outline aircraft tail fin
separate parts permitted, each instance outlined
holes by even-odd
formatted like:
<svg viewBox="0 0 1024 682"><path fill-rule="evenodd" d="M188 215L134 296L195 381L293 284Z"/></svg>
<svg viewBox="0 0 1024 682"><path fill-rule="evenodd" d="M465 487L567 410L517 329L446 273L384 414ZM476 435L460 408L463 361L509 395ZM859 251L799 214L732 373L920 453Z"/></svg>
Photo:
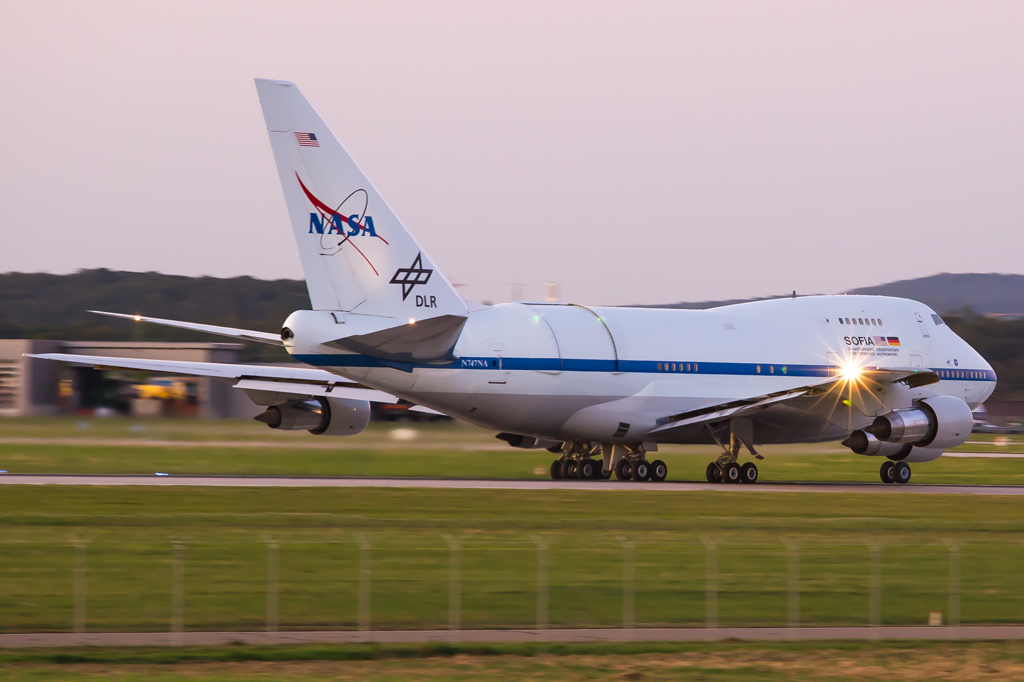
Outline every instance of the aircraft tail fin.
<svg viewBox="0 0 1024 682"><path fill-rule="evenodd" d="M469 313L465 302L424 252L293 82L257 79L256 84L300 255L313 308L396 318L403 321Z"/></svg>

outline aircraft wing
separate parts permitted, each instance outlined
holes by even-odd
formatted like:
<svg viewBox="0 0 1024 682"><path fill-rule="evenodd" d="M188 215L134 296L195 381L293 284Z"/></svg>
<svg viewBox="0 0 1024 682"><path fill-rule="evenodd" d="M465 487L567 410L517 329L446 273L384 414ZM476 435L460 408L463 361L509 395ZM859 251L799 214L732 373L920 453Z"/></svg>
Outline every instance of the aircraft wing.
<svg viewBox="0 0 1024 682"><path fill-rule="evenodd" d="M649 433L656 434L695 424L719 422L734 417L743 416L769 406L805 396L818 396L823 395L839 387L845 387L851 379L844 376L836 376L820 379L805 385L778 392L729 401L658 419L659 425ZM940 380L937 374L929 369L919 368L865 368L857 374L856 381L863 385L894 383L902 383L911 389L935 383Z"/></svg>
<svg viewBox="0 0 1024 682"><path fill-rule="evenodd" d="M363 387L356 383L324 370L304 367L244 365L238 364L129 358L55 353L26 355L32 358L89 365L97 367L143 371L216 378L224 380L243 390L309 396L329 396L385 403L396 403L398 398L388 393Z"/></svg>
<svg viewBox="0 0 1024 682"><path fill-rule="evenodd" d="M91 313L131 320L138 322L143 322L225 336L242 340L282 346L283 342L279 334L212 325L164 319L145 316L90 310Z"/></svg>

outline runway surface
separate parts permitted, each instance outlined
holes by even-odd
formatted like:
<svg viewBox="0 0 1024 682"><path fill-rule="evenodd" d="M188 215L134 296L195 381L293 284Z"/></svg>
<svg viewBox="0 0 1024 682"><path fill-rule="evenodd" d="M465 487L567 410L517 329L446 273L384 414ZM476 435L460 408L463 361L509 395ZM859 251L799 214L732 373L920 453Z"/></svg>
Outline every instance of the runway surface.
<svg viewBox="0 0 1024 682"><path fill-rule="evenodd" d="M367 642L392 643L462 642L468 643L503 642L558 642L707 641L731 639L755 641L798 640L1024 640L1024 626L964 626L958 627L886 626L880 627L680 628L499 630L343 631L247 632L55 633L23 634L0 634L0 648L86 646L117 646L224 645L240 642L255 644L351 643Z"/></svg>
<svg viewBox="0 0 1024 682"><path fill-rule="evenodd" d="M677 482L647 483L608 481L447 479L407 478L307 477L125 475L49 475L0 474L0 485L137 486L172 487L176 486L199 487L277 487L298 488L319 487L342 488L455 489L490 490L529 490L648 491L679 492L708 491L726 492L849 493L999 495L1024 496L1024 486L987 485L925 484L840 483L762 482L752 485L732 484L712 484L704 482Z"/></svg>

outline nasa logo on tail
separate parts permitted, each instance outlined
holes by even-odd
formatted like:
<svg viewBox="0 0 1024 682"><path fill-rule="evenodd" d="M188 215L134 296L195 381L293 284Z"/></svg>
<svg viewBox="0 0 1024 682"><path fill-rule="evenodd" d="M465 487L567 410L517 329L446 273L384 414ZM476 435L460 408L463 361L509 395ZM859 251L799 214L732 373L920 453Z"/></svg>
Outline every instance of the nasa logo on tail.
<svg viewBox="0 0 1024 682"><path fill-rule="evenodd" d="M418 253L412 264L409 268L398 268L389 282L393 284L399 284L402 288L402 300L405 302L416 286L428 284L434 269L424 268L422 262L422 253ZM415 307L436 308L436 296L415 295Z"/></svg>
<svg viewBox="0 0 1024 682"><path fill-rule="evenodd" d="M337 207L333 209L314 195L306 186L296 171L295 176L303 192L317 211L310 214L309 234L317 234L319 239L320 255L332 256L340 252L346 243L350 243L379 277L378 271L362 250L351 241L353 237L363 236L376 237L388 245L387 240L376 232L372 216L367 213L368 195L365 189L358 189L350 193Z"/></svg>

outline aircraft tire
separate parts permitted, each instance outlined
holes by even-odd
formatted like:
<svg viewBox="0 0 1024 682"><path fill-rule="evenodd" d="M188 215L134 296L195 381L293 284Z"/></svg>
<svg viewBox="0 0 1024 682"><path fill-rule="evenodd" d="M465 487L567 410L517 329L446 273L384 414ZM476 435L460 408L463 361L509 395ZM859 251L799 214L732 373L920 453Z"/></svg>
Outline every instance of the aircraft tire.
<svg viewBox="0 0 1024 682"><path fill-rule="evenodd" d="M656 460L650 464L651 480L657 482L663 482L667 477L667 466L662 460Z"/></svg>
<svg viewBox="0 0 1024 682"><path fill-rule="evenodd" d="M575 479L575 461L567 459L562 461L560 469L560 475L561 479Z"/></svg>
<svg viewBox="0 0 1024 682"><path fill-rule="evenodd" d="M552 479L557 480L562 479L562 460L554 460L550 467L550 474Z"/></svg>
<svg viewBox="0 0 1024 682"><path fill-rule="evenodd" d="M708 464L706 471L706 478L709 483L718 483L722 482L722 473L721 469L715 461Z"/></svg>
<svg viewBox="0 0 1024 682"><path fill-rule="evenodd" d="M732 484L741 482L741 467L735 462L731 462L726 464L723 471L723 478L724 482Z"/></svg>
<svg viewBox="0 0 1024 682"><path fill-rule="evenodd" d="M899 484L905 484L909 483L912 471L908 463L902 461L895 464L893 468L893 477L895 482Z"/></svg>
<svg viewBox="0 0 1024 682"><path fill-rule="evenodd" d="M650 480L651 476L651 468L650 463L642 459L636 462L635 462L632 468L632 477L634 481L641 482Z"/></svg>
<svg viewBox="0 0 1024 682"><path fill-rule="evenodd" d="M629 461L630 460L622 459L616 463L614 472L616 477L619 481L627 481L631 479L632 475L632 467Z"/></svg>
<svg viewBox="0 0 1024 682"><path fill-rule="evenodd" d="M603 464L599 466L599 473L598 478L601 480L608 480L612 477L613 472L609 470L607 472L603 470Z"/></svg>
<svg viewBox="0 0 1024 682"><path fill-rule="evenodd" d="M598 473L595 460L589 459L583 459L577 464L576 471L576 478L580 480L592 480L597 477Z"/></svg>
<svg viewBox="0 0 1024 682"><path fill-rule="evenodd" d="M880 478L882 482L887 484L894 483L894 473L895 463L891 461L884 461L880 468Z"/></svg>
<svg viewBox="0 0 1024 682"><path fill-rule="evenodd" d="M756 483L759 477L759 472L755 463L747 462L741 466L740 473L740 479L742 483L751 484Z"/></svg>

